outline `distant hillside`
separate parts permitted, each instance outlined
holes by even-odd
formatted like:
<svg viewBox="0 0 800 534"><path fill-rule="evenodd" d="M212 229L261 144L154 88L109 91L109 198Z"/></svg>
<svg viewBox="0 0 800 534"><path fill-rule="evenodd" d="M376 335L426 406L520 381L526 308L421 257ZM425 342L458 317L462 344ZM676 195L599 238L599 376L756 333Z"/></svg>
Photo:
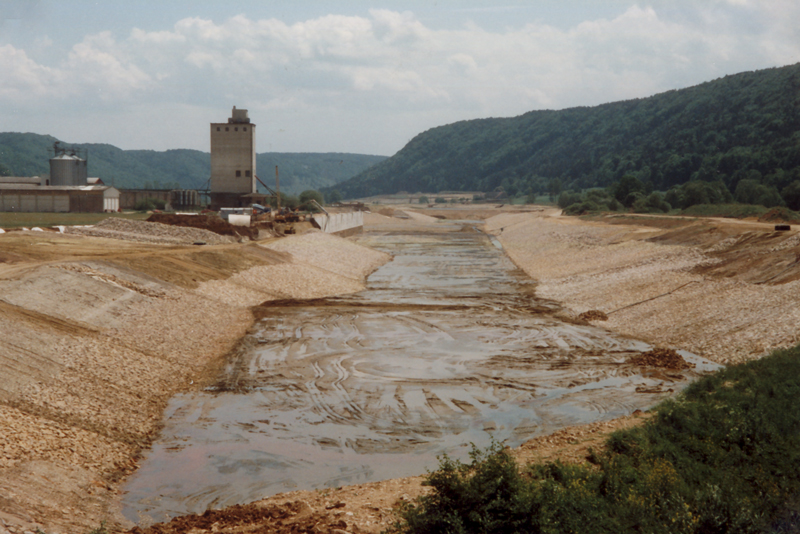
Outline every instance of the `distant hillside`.
<svg viewBox="0 0 800 534"><path fill-rule="evenodd" d="M102 178L104 182L122 188L182 188L195 189L202 188L208 180L210 172L210 155L206 152L184 149L162 151L140 150L123 150L108 144L75 144L71 146L88 149L88 175ZM382 156L330 153L263 153L257 155L258 176L268 185L274 186L275 165L279 167L281 190L291 194L297 194L307 189L316 189L334 185L355 175L369 167L386 159ZM7 133L0 133L0 174L23 176L49 174L48 150L58 140L52 136L29 133Z"/></svg>
<svg viewBox="0 0 800 534"><path fill-rule="evenodd" d="M800 178L800 64L733 75L686 89L670 91L653 97L560 111L533 111L514 118L497 118L465 121L434 128L416 136L397 154L336 187L347 199L401 191L434 193L442 190L471 191L492 191L501 186L510 195L548 191L556 181L556 189L577 189L609 185L630 173L656 189L664 190L690 180L723 181L732 192L741 179L755 180L780 189Z"/></svg>

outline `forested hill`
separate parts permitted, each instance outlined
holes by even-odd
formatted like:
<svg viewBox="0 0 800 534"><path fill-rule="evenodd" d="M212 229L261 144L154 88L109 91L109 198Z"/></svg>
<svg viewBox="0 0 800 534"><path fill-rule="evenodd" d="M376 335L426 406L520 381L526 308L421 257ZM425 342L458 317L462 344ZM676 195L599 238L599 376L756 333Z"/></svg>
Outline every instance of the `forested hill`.
<svg viewBox="0 0 800 534"><path fill-rule="evenodd" d="M88 150L88 170L90 176L99 177L107 184L122 188L180 188L197 189L205 186L210 174L210 155L206 152L184 149L162 151L142 150L123 150L109 144L75 144L71 146ZM275 165L279 167L281 190L292 195L308 189L319 189L326 186L331 186L354 176L368 167L386 159L382 156L336 153L257 153L257 166L259 177L271 187L275 182ZM30 176L50 173L48 149L58 140L52 136L29 133L0 132L0 175Z"/></svg>
<svg viewBox="0 0 800 534"><path fill-rule="evenodd" d="M399 192L477 191L491 191L500 186L510 195L545 192L556 182L556 189L576 189L609 185L630 173L659 191L693 179L712 181L723 180L732 192L741 178L756 179L770 186L782 187L800 177L800 64L733 75L685 89L671 91L647 98L557 111L533 111L514 118L497 118L465 121L434 128L416 136L396 155L335 187L347 198Z"/></svg>

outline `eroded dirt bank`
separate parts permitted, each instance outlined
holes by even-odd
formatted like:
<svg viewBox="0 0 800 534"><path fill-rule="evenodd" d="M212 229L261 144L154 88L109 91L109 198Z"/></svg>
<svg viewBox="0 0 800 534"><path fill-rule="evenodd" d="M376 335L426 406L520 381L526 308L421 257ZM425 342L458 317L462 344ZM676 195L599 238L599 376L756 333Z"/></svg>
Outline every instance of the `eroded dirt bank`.
<svg viewBox="0 0 800 534"><path fill-rule="evenodd" d="M37 526L48 532L86 532L107 519L112 529L124 524L117 501L118 482L135 468L138 456L159 430L161 415L168 399L179 391L197 388L215 373L223 355L232 350L254 320L249 306L268 300L287 298L314 298L362 290L364 276L390 258L386 255L333 236L314 233L261 244L237 244L208 247L149 245L133 241L36 232L16 232L0 235L0 521L0 532L34 531Z"/></svg>

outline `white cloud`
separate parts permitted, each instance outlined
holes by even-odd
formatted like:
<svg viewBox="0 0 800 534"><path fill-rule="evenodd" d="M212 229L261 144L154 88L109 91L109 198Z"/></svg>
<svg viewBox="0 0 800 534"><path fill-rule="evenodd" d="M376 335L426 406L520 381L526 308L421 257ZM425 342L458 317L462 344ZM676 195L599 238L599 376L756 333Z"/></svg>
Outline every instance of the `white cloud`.
<svg viewBox="0 0 800 534"><path fill-rule="evenodd" d="M254 20L240 14L219 22L196 17L179 20L169 29L150 31L134 28L123 38L104 32L86 36L57 64L36 63L25 50L9 45L0 48L0 104L20 105L44 98L90 104L100 96L106 103L148 110L180 103L179 110L219 109L219 115L209 119L221 120L232 104L263 111L277 131L292 132L292 146L271 148L287 150L340 150L391 153L414 134L435 125L474 117L515 115L534 109L586 105L644 96L669 89L683 87L739 71L793 63L800 60L800 4L792 0L757 2L722 0L694 7L680 15L644 4L634 5L613 17L585 21L568 29L537 22L492 32L473 22L455 30L426 27L413 13L372 9L367 16L328 15L290 24L274 18ZM339 125L339 131L319 132L319 124ZM303 146L300 131L312 131L305 139L315 145Z"/></svg>

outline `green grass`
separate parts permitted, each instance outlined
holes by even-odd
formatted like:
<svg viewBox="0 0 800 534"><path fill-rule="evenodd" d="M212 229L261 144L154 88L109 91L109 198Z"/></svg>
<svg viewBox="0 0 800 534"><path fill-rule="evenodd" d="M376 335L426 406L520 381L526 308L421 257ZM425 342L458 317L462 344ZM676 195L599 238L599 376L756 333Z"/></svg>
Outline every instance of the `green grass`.
<svg viewBox="0 0 800 534"><path fill-rule="evenodd" d="M0 228L39 227L51 227L59 225L93 225L109 217L119 217L132 219L145 220L150 214L137 212L115 213L23 213L0 212Z"/></svg>
<svg viewBox="0 0 800 534"><path fill-rule="evenodd" d="M736 204L698 204L683 210L678 214L692 216L737 218L760 217L770 209L760 205Z"/></svg>
<svg viewBox="0 0 800 534"><path fill-rule="evenodd" d="M404 509L394 532L411 533L616 533L635 532L658 533L740 533L781 532L796 526L800 473L800 346L746 364L730 367L690 385L682 394L655 407L655 415L641 426L612 434L604 452L591 455L592 465L536 464L520 470L509 454L496 444L485 451L474 450L469 464L443 458L437 471L429 474L426 482L434 491Z"/></svg>

